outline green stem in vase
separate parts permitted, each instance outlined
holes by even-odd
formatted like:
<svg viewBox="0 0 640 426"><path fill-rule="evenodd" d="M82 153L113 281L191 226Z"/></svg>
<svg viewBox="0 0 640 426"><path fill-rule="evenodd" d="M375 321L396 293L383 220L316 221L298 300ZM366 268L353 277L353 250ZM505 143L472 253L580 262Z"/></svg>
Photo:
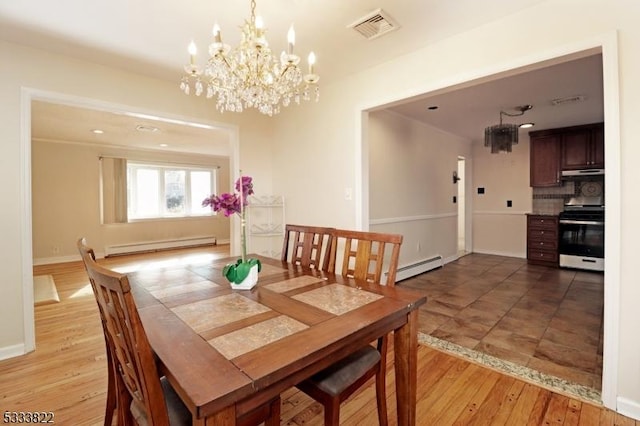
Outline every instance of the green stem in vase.
<svg viewBox="0 0 640 426"><path fill-rule="evenodd" d="M243 210L241 220L241 248L242 252L241 254L243 263L246 262L247 257L246 242L246 226L245 213L243 208Z"/></svg>

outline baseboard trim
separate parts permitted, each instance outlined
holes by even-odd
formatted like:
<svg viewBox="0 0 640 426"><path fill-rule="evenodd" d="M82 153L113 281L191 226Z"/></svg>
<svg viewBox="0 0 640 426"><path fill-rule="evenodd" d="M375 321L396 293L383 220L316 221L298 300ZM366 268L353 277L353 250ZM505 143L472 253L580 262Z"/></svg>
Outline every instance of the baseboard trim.
<svg viewBox="0 0 640 426"><path fill-rule="evenodd" d="M494 255L506 257L512 257L526 259L526 253L524 252L521 253L505 252L489 250L481 250L483 249L477 250L479 249L474 248L473 253L480 254Z"/></svg>
<svg viewBox="0 0 640 426"><path fill-rule="evenodd" d="M216 245L216 237L202 236L204 237L192 237L167 240L154 241L138 242L107 246L105 248L105 256L111 256L132 254L136 253L171 249L209 245Z"/></svg>
<svg viewBox="0 0 640 426"><path fill-rule="evenodd" d="M435 255L434 257L420 260L404 266L398 268L396 274L396 282L418 275L443 266L443 259L441 255Z"/></svg>
<svg viewBox="0 0 640 426"><path fill-rule="evenodd" d="M56 257L42 258L37 258L33 259L33 265L36 266L72 262L81 261L82 259L79 254L78 255L60 256ZM98 256L99 252L95 254L99 257L102 256Z"/></svg>
<svg viewBox="0 0 640 426"><path fill-rule="evenodd" d="M79 254L77 255L73 255L53 257L43 258L33 258L33 266L37 266L54 264L74 262L78 262L82 260ZM104 252L95 251L96 258L103 258L108 255ZM217 240L215 245L219 245L230 244L230 240ZM193 246L185 245L187 246L175 247L172 248L183 248L196 247L198 246ZM149 251L157 251L162 250L157 248L152 250L146 250ZM212 244L210 243L204 243L203 246Z"/></svg>
<svg viewBox="0 0 640 426"><path fill-rule="evenodd" d="M640 402L635 401L622 397L617 397L617 412L625 416L630 417L636 420L640 420Z"/></svg>
<svg viewBox="0 0 640 426"><path fill-rule="evenodd" d="M25 344L19 344L17 345L7 346L0 349L0 360L3 360L20 356L25 354Z"/></svg>

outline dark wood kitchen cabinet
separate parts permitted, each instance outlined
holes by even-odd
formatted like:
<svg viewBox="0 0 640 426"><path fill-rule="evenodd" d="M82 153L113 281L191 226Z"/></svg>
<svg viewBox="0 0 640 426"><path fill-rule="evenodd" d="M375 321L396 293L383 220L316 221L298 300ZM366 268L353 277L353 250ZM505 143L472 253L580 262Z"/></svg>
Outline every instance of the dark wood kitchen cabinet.
<svg viewBox="0 0 640 426"><path fill-rule="evenodd" d="M549 187L561 185L561 170L560 166L561 148L561 134L544 130L542 131L530 132L530 186L535 187Z"/></svg>
<svg viewBox="0 0 640 426"><path fill-rule="evenodd" d="M562 150L562 170L575 170L595 168L604 168L604 127L602 122L597 124L573 127L568 129L563 133Z"/></svg>
<svg viewBox="0 0 640 426"><path fill-rule="evenodd" d="M528 263L550 266L558 266L558 217L550 215L536 215L532 214L527 216L527 257Z"/></svg>
<svg viewBox="0 0 640 426"><path fill-rule="evenodd" d="M598 123L585 125L536 131L530 132L530 187L549 187L562 185L561 174L562 170L578 170L600 168L604 168L604 123Z"/></svg>

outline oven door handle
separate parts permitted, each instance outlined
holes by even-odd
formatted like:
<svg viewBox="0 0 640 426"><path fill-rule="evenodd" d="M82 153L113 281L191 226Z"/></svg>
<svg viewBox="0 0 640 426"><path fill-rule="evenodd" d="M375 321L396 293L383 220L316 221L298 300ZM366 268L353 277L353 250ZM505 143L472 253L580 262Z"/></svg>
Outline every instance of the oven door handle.
<svg viewBox="0 0 640 426"><path fill-rule="evenodd" d="M581 225L585 225L604 226L604 222L600 221L593 221L577 220L573 220L563 219L558 222L561 224Z"/></svg>

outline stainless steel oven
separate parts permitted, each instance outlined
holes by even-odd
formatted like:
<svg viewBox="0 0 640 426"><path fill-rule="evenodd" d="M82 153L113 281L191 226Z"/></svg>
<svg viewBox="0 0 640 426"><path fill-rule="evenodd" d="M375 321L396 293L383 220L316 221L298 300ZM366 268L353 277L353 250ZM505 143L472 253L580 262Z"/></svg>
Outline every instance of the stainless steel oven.
<svg viewBox="0 0 640 426"><path fill-rule="evenodd" d="M559 214L559 265L563 267L576 268L597 271L604 271L604 206L594 197L581 197L573 199L565 205L565 210Z"/></svg>

